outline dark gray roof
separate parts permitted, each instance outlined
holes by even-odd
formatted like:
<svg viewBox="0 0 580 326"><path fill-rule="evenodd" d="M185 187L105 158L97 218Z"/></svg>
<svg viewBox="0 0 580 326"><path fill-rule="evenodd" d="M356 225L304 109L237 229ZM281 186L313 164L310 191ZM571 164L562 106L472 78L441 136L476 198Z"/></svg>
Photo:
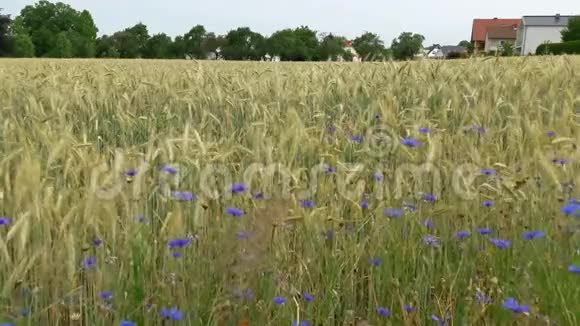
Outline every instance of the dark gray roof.
<svg viewBox="0 0 580 326"><path fill-rule="evenodd" d="M442 51L444 55L448 55L450 53L462 53L466 52L466 48L461 46L441 46L441 51Z"/></svg>
<svg viewBox="0 0 580 326"><path fill-rule="evenodd" d="M563 27L567 26L570 18L575 16L559 16L553 15L555 16L524 16L522 19L523 25L528 26L548 26Z"/></svg>

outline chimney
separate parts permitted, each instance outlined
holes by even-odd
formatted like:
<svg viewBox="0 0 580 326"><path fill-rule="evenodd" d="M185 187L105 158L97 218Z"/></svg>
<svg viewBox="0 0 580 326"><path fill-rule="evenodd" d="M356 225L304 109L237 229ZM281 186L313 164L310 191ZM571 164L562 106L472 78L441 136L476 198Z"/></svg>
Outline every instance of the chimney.
<svg viewBox="0 0 580 326"><path fill-rule="evenodd" d="M555 15L555 21L558 22L560 21L560 17L561 17L559 13Z"/></svg>

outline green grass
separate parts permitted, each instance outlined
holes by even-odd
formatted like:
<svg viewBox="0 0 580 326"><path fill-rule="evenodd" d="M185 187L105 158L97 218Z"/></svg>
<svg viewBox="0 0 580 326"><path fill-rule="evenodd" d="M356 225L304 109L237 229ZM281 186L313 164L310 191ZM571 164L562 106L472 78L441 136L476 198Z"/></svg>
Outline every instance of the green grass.
<svg viewBox="0 0 580 326"><path fill-rule="evenodd" d="M570 264L580 265L580 221L559 211L570 198L579 198L580 170L580 57L557 57L350 64L97 60L0 60L0 216L10 217L11 223L0 227L0 320L20 325L118 325L123 318L144 325L161 325L160 308L176 306L184 313L183 325L289 325L298 318L314 325L433 325L430 315L449 316L453 325L576 325L580 323L580 275L567 271ZM530 314L514 314L501 306L508 296L530 306ZM193 240L174 259L166 241L189 237ZM400 218L387 218L382 211L387 208L401 209L409 203L417 207ZM179 202L170 195L175 191L191 192L198 197L194 202ZM413 149L399 145L401 137L415 137L422 145ZM244 182L250 188L241 195L228 193L229 185ZM545 231L545 238L525 241L522 231ZM113 291L112 307L104 307L98 292ZM511 247L500 250L488 238L511 239ZM494 301L488 305L478 304L474 297L479 289ZM226 207L238 207L246 213L241 219L226 215ZM441 245L432 248L422 241L425 235L437 236ZM83 272L80 265L88 257L96 258L96 267ZM161 172L157 167L171 165L179 170L175 176ZM438 199L434 204L421 200L421 193L434 193ZM375 312L376 307L388 308L393 316L384 319ZM302 199L311 199L317 204L311 210L299 206ZM459 230L470 230L472 235L461 241L454 237ZM488 237L475 232L480 226L493 228ZM496 169L497 176L479 175L485 168ZM287 299L282 307L272 303L275 295ZM337 169L336 173L324 174L321 163ZM417 308L415 313L403 313L404 303ZM250 195L262 191L267 198L255 201ZM300 294L309 292L315 300L307 303ZM379 267L369 263L370 257L383 259ZM239 296L246 288L254 294L250 299ZM133 178L122 174L129 169L139 170ZM18 317L22 308L30 308L30 316ZM430 135L418 133L419 127L430 127ZM382 172L384 180L377 183L372 174ZM568 159L565 165L552 164L552 159ZM485 200L494 200L492 208L481 207ZM486 133L478 133L472 126L484 126ZM422 225L425 220L434 222L431 230ZM247 239L238 239L237 232L247 232ZM93 239L102 239L102 246L94 247ZM348 139L361 134L360 144ZM364 197L370 207L359 207ZM431 167L424 175L416 169Z"/></svg>

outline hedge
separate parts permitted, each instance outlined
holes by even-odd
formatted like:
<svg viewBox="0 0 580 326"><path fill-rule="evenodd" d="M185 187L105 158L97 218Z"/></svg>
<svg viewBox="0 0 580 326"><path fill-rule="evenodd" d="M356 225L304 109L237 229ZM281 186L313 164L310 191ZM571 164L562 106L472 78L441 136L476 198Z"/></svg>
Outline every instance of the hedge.
<svg viewBox="0 0 580 326"><path fill-rule="evenodd" d="M554 43L548 43L539 45L535 53L539 55L550 54L558 55L563 54L580 54L580 41L570 41L572 42Z"/></svg>

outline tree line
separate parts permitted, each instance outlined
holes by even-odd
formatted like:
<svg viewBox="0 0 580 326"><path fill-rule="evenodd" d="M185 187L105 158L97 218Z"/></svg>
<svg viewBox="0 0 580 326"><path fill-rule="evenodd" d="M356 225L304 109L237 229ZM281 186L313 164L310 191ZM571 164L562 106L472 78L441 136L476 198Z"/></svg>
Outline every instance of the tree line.
<svg viewBox="0 0 580 326"><path fill-rule="evenodd" d="M53 3L46 0L41 0L22 9L19 15L13 19L8 15L0 15L0 56L9 57L100 58L213 59L220 58L228 60L262 60L268 56L277 57L284 61L303 61L352 60L353 53L347 50L346 44L351 44L363 61L379 61L391 58L402 60L411 59L421 50L424 38L421 34L403 33L387 47L376 33L366 32L352 40L330 33L319 33L305 26L277 31L268 37L254 31L247 27L241 27L231 30L224 35L218 35L205 29L203 25L196 25L184 34L173 38L164 33L150 35L146 24L140 23L109 35L97 37L98 29L91 15L87 10L79 11L61 2Z"/></svg>

